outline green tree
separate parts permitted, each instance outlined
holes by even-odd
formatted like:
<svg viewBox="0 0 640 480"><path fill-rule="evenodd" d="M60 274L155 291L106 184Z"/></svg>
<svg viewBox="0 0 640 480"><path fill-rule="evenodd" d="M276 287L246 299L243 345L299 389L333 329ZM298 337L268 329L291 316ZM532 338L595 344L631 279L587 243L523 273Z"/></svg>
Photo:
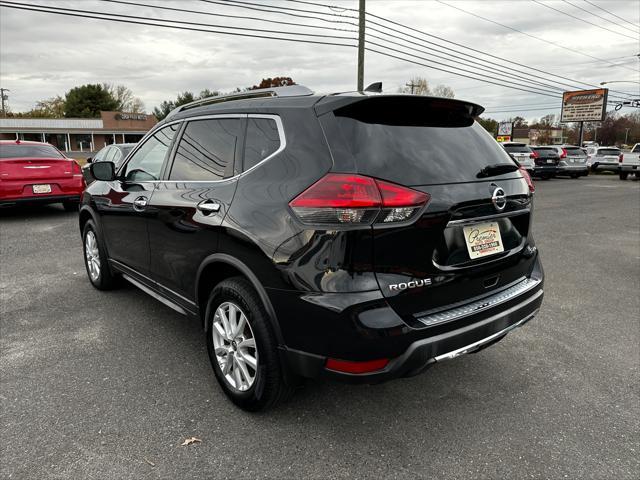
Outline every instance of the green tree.
<svg viewBox="0 0 640 480"><path fill-rule="evenodd" d="M102 85L96 84L87 84L72 89L65 94L65 117L80 118L96 118L100 116L100 111L112 111L117 109L117 101L112 96Z"/></svg>
<svg viewBox="0 0 640 480"><path fill-rule="evenodd" d="M495 137L497 135L498 127L499 122L497 120L490 118L485 118L479 117L475 119L480 123L480 125L488 131L491 135Z"/></svg>
<svg viewBox="0 0 640 480"><path fill-rule="evenodd" d="M195 96L192 92L188 91L184 91L177 96L176 100L172 100L164 101L157 107L155 107L153 112L157 119L160 120L164 119L170 112L179 106L195 101L198 97Z"/></svg>
<svg viewBox="0 0 640 480"><path fill-rule="evenodd" d="M271 78L263 78L259 84L248 88L248 90L253 90L257 89L278 87L285 86L294 85L296 84L291 77L282 77L278 76Z"/></svg>

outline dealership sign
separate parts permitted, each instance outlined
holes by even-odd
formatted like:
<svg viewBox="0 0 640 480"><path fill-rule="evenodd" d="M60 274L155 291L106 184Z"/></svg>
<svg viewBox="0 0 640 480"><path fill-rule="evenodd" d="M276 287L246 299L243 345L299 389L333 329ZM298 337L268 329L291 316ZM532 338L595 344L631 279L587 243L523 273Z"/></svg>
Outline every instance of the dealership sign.
<svg viewBox="0 0 640 480"><path fill-rule="evenodd" d="M513 126L513 122L500 122L498 126L498 136L508 136L512 135Z"/></svg>
<svg viewBox="0 0 640 480"><path fill-rule="evenodd" d="M116 120L125 120L146 121L147 119L147 115L145 114L127 113L119 113L115 115Z"/></svg>
<svg viewBox="0 0 640 480"><path fill-rule="evenodd" d="M561 122L603 121L606 114L606 109L608 89L604 89L585 90L568 92L564 92L562 104Z"/></svg>

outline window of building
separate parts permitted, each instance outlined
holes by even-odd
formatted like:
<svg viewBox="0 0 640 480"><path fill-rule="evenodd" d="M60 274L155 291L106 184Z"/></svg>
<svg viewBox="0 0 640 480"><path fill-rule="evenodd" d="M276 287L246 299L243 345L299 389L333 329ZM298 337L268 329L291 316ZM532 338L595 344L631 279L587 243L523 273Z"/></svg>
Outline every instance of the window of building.
<svg viewBox="0 0 640 480"><path fill-rule="evenodd" d="M279 149L281 144L277 125L275 120L268 118L248 118L245 146L243 171L246 171L259 163L271 155Z"/></svg>
<svg viewBox="0 0 640 480"><path fill-rule="evenodd" d="M240 119L232 118L225 119L213 119L193 121L188 123L179 142L169 179L187 181L215 181L233 176L234 158L240 131Z"/></svg>
<svg viewBox="0 0 640 480"><path fill-rule="evenodd" d="M127 181L151 181L159 179L165 157L170 148L172 140L179 126L178 124L174 124L161 129L148 139L145 142L135 153L125 167L125 171L124 176Z"/></svg>

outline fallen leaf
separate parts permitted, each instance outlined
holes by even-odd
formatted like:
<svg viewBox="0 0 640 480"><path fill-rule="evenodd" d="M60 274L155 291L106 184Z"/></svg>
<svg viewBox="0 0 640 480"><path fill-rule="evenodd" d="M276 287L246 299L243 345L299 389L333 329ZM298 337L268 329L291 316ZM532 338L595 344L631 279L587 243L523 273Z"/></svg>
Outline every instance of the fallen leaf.
<svg viewBox="0 0 640 480"><path fill-rule="evenodd" d="M200 443L203 441L200 439L195 437L191 437L186 439L185 439L181 446L187 446L196 443Z"/></svg>
<svg viewBox="0 0 640 480"><path fill-rule="evenodd" d="M155 463L152 462L145 457L144 456L144 461L151 466L155 467Z"/></svg>

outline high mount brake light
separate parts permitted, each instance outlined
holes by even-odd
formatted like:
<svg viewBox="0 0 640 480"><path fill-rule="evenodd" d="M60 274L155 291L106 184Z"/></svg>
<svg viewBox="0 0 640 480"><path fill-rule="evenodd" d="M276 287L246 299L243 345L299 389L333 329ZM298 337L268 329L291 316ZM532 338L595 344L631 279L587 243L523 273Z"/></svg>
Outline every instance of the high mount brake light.
<svg viewBox="0 0 640 480"><path fill-rule="evenodd" d="M361 175L351 174L329 173L316 182L290 202L290 206L302 222L310 224L331 225L367 225L375 223L386 223L401 222L411 219L429 200L429 195L407 187Z"/></svg>

